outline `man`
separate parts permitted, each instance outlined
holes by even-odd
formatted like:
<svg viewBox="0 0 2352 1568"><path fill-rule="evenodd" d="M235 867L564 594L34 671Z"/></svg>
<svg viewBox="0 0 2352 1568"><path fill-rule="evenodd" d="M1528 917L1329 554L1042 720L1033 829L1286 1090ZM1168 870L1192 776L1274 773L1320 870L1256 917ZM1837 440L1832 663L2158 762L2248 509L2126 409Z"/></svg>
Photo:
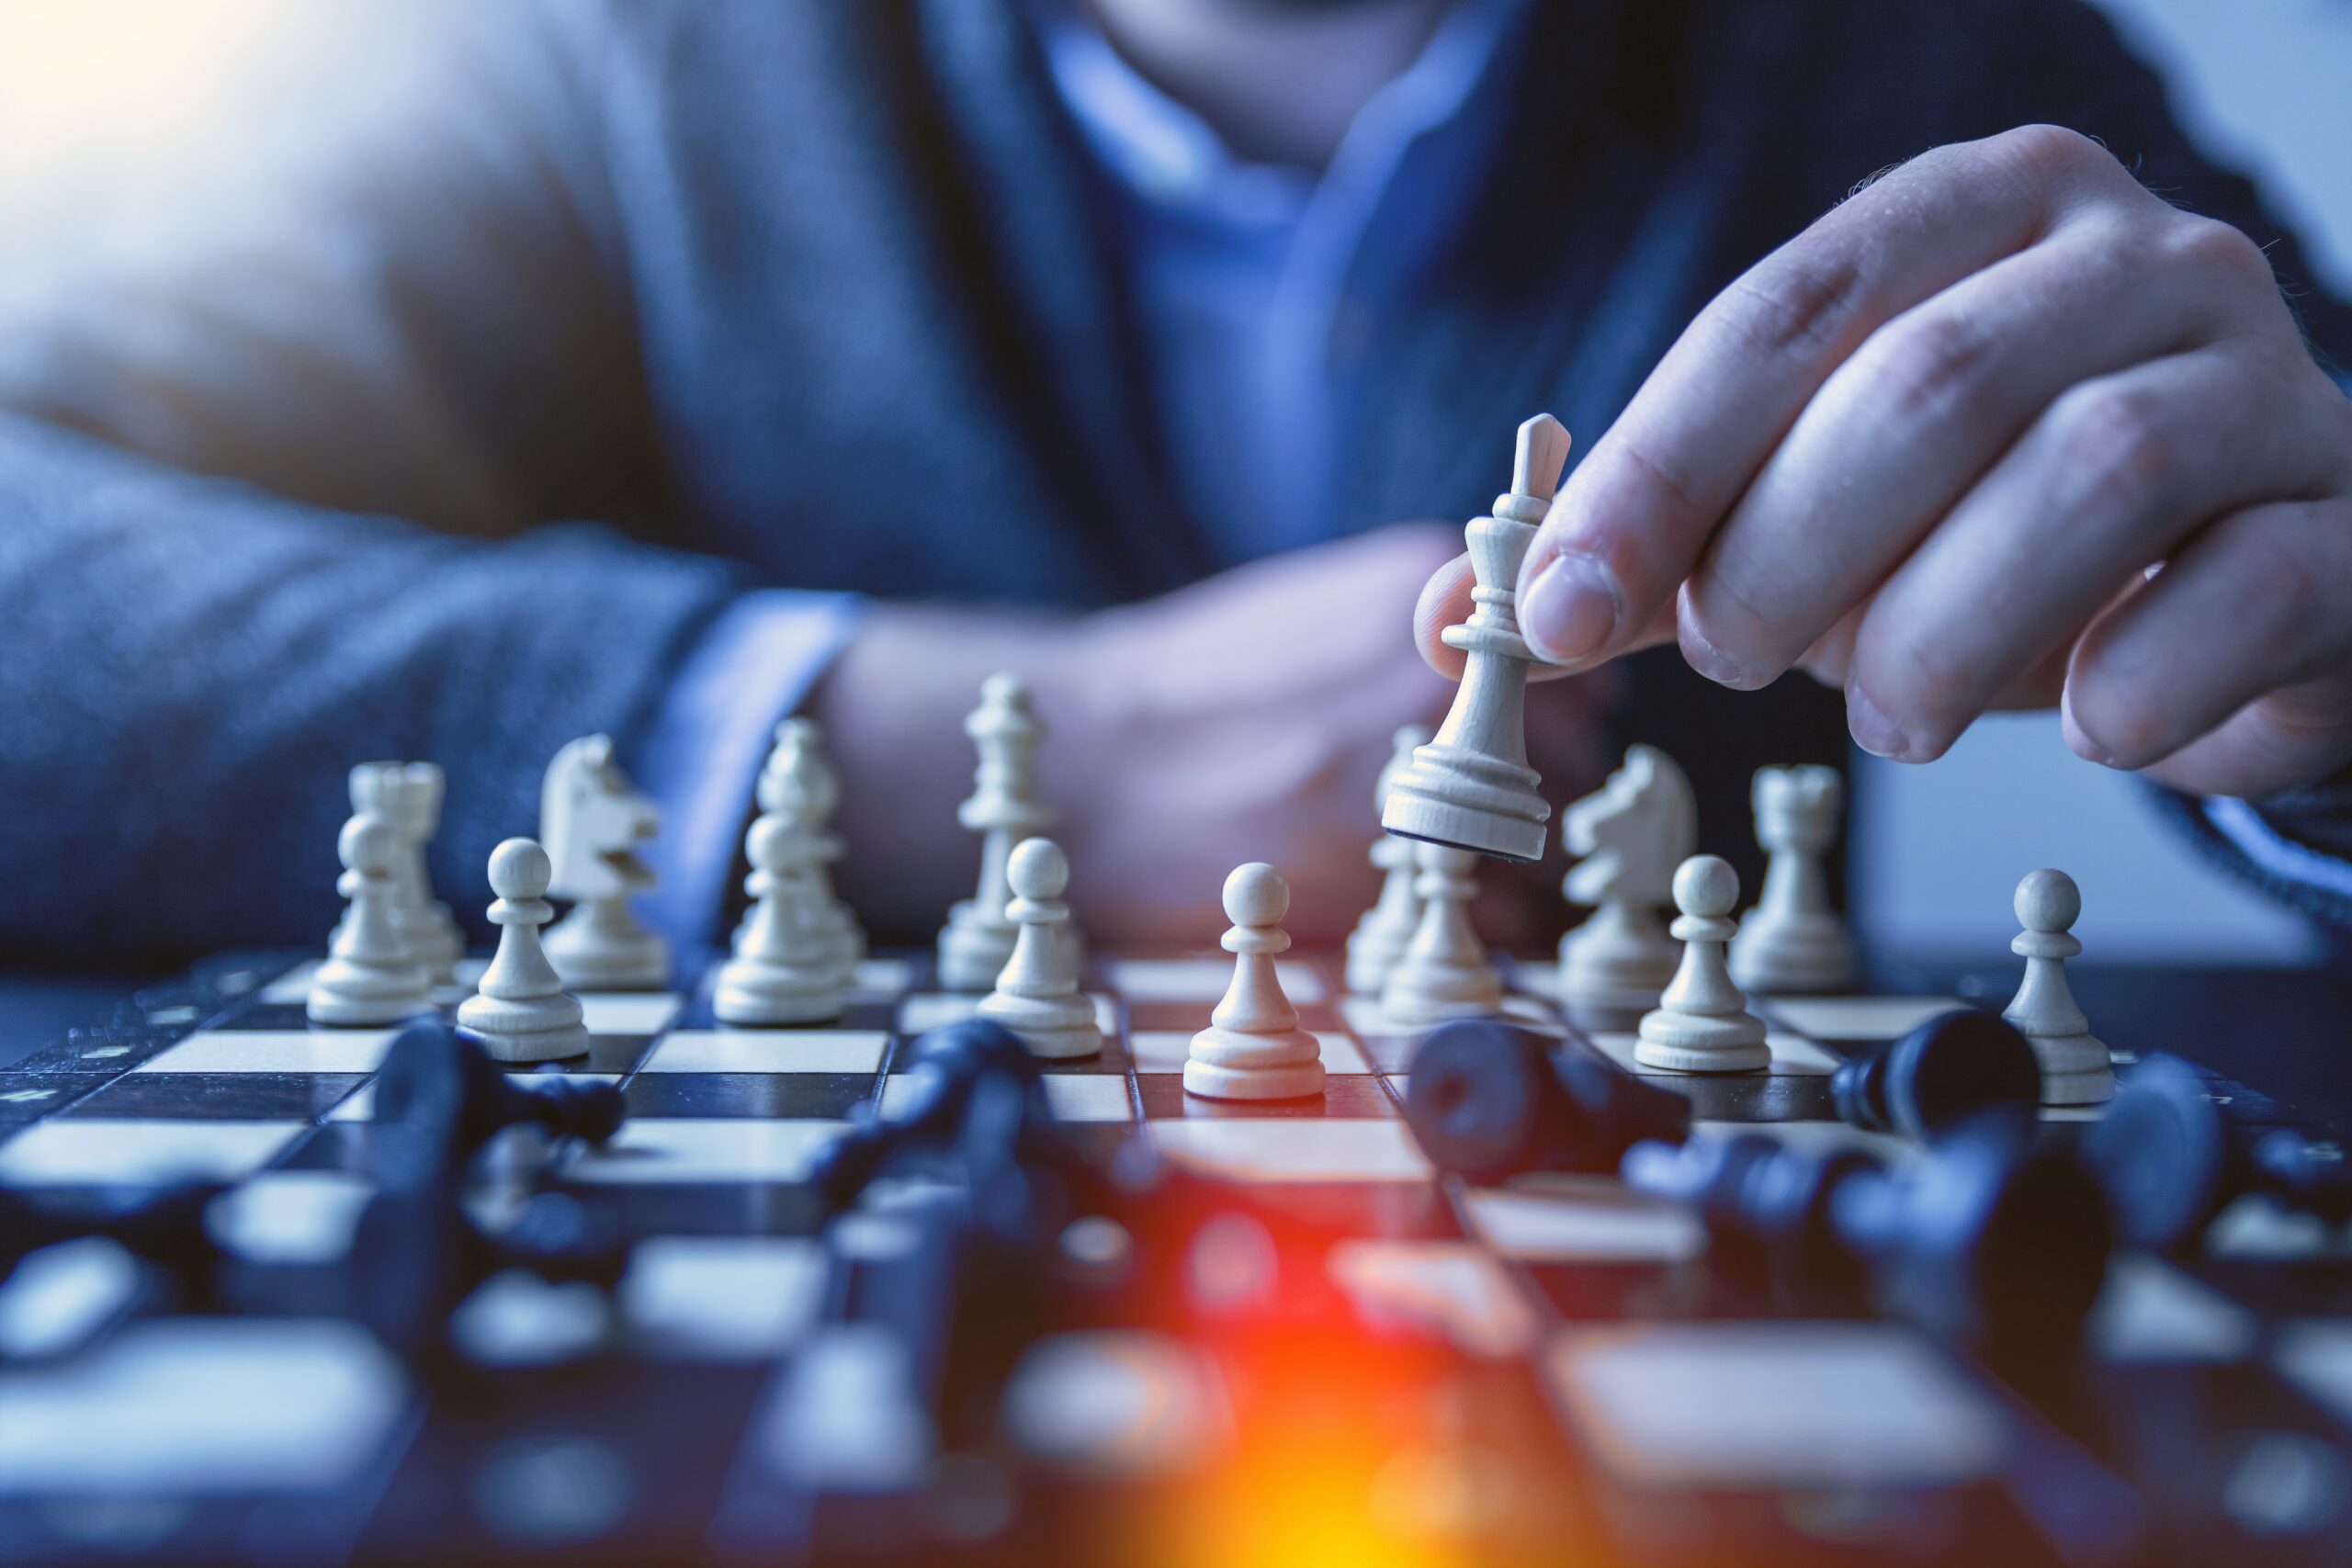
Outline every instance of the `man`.
<svg viewBox="0 0 2352 1568"><path fill-rule="evenodd" d="M2079 750L2226 796L2317 784L2344 763L2352 421L2278 294L2302 264L2245 186L2189 152L2149 77L2090 13L2057 0L1885 10L1855 3L1164 0L704 4L460 7L300 21L228 122L72 188L53 223L12 228L0 336L0 637L19 694L0 715L0 940L24 954L310 940L329 910L339 770L372 754L437 758L452 780L434 873L462 905L491 842L528 824L538 769L563 741L605 728L668 810L666 922L689 940L715 931L758 756L775 717L804 705L824 721L846 782L850 896L883 929L921 930L969 868L950 806L968 780L956 722L989 669L1023 669L1057 728L1046 765L1089 919L1107 941L1203 932L1224 867L1261 856L1292 872L1296 931L1328 936L1353 912L1373 777L1396 724L1440 712L1445 693L1396 633L1417 601L1425 635L1463 606L1455 527L1500 486L1512 426L1548 406L1589 445L1529 561L1524 615L1544 655L1581 669L1672 634L1710 684L1654 656L1530 703L1555 792L1602 754L1585 708L1616 698L1616 733L1667 744L1726 822L1751 766L1865 746L1924 760L1989 705L2065 697ZM2346 312L2307 295L2301 324L2324 351L2352 345ZM2210 819L2268 846L2313 822L2252 812ZM1801 682L1746 692L1799 663L1847 687L1846 714Z"/></svg>

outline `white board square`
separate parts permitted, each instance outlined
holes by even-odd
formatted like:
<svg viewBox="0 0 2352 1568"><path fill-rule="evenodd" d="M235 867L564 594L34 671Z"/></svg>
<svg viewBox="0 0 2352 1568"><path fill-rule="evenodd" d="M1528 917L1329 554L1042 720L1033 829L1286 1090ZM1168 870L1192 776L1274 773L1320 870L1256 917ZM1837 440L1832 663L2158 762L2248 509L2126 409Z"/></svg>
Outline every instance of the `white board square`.
<svg viewBox="0 0 2352 1568"><path fill-rule="evenodd" d="M1191 1032L1147 1030L1134 1033L1129 1043L1136 1073L1182 1073L1189 1057ZM1346 1035L1336 1032L1316 1032L1321 1061L1328 1074L1366 1074L1373 1068L1354 1042Z"/></svg>
<svg viewBox="0 0 2352 1568"><path fill-rule="evenodd" d="M261 1004L276 1006L301 1005L307 1002L310 987L322 963L314 959L300 963L264 987L259 998Z"/></svg>
<svg viewBox="0 0 2352 1568"><path fill-rule="evenodd" d="M858 962L854 967L851 983L852 989L862 999L879 999L898 996L911 983L912 966L907 960L891 958L868 958Z"/></svg>
<svg viewBox="0 0 2352 1568"><path fill-rule="evenodd" d="M362 1212L378 1189L359 1177L335 1170L262 1171L209 1205L206 1214L207 1230L218 1243L247 1260L276 1264L321 1264L334 1261L346 1253Z"/></svg>
<svg viewBox="0 0 2352 1568"><path fill-rule="evenodd" d="M1471 1242L1351 1239L1330 1248L1328 1268L1334 1283L1348 1294L1358 1312L1369 1324L1440 1331L1464 1352L1492 1358L1516 1356L1531 1348L1537 1330L1536 1314L1498 1260Z"/></svg>
<svg viewBox="0 0 2352 1568"><path fill-rule="evenodd" d="M1524 1260L1603 1262L1673 1262L1697 1256L1704 1249L1707 1233L1690 1208L1634 1190L1614 1179L1595 1176L1553 1176L1518 1188L1473 1190L1464 1196L1465 1215L1474 1230L1502 1256Z"/></svg>
<svg viewBox="0 0 2352 1568"><path fill-rule="evenodd" d="M137 1067L134 1072L271 1073L322 1074L375 1072L398 1032L391 1029L318 1029L278 1031L205 1031L195 1033Z"/></svg>
<svg viewBox="0 0 2352 1568"><path fill-rule="evenodd" d="M658 1356L764 1359L784 1352L806 1332L821 1309L828 1266L823 1247L811 1238L771 1236L652 1236L636 1244L619 1292L623 1310L643 1350Z"/></svg>
<svg viewBox="0 0 2352 1568"><path fill-rule="evenodd" d="M581 993L584 1025L591 1034L604 1036L650 1036L667 1027L681 1010L684 998L673 993Z"/></svg>
<svg viewBox="0 0 2352 1568"><path fill-rule="evenodd" d="M2253 1353L2259 1327L2253 1314L2159 1258L2120 1253L2111 1260L2104 1287L2085 1330L2086 1338L2104 1360L2129 1363L2219 1363L2238 1360Z"/></svg>
<svg viewBox="0 0 2352 1568"><path fill-rule="evenodd" d="M606 1145L581 1147L565 1170L571 1180L599 1183L706 1182L790 1182L806 1179L818 1150L842 1134L847 1123L836 1121L733 1119L647 1119L628 1121Z"/></svg>
<svg viewBox="0 0 2352 1568"><path fill-rule="evenodd" d="M661 1040L639 1069L646 1073L870 1073L879 1070L888 1043L888 1032L811 1029L677 1031Z"/></svg>
<svg viewBox="0 0 2352 1568"><path fill-rule="evenodd" d="M1645 1485L1736 1488L1906 1488L1965 1483L1995 1472L2004 1464L2009 1435L2001 1411L1954 1367L1908 1331L1869 1323L1734 1323L1617 1325L1569 1330L1555 1340L1545 1371L1577 1427L1609 1470Z"/></svg>
<svg viewBox="0 0 2352 1568"><path fill-rule="evenodd" d="M1796 997L1765 998L1765 1005L1781 1025L1821 1041L1892 1041L1932 1018L1955 1010L1967 1010L1965 1002L1950 997L1884 997L1864 996Z"/></svg>
<svg viewBox="0 0 2352 1568"><path fill-rule="evenodd" d="M2343 1420L2352 1421L2352 1320L2291 1322L2280 1325L2274 1339L2273 1358L2282 1377Z"/></svg>
<svg viewBox="0 0 2352 1568"><path fill-rule="evenodd" d="M1169 1158L1225 1178L1255 1182L1375 1182L1428 1180L1433 1172L1401 1120L1304 1119L1207 1119L1147 1122L1149 1136Z"/></svg>
<svg viewBox="0 0 2352 1568"><path fill-rule="evenodd" d="M1081 1074L1052 1073L1041 1076L1045 1097L1054 1118L1063 1122L1130 1122L1135 1116L1124 1074ZM887 1118L902 1107L911 1079L910 1075L894 1073L886 1077L877 1110Z"/></svg>
<svg viewBox="0 0 2352 1568"><path fill-rule="evenodd" d="M76 1118L42 1120L0 1145L0 1185L19 1186L123 1183L152 1186L184 1179L237 1180L264 1167L309 1127L307 1122Z"/></svg>

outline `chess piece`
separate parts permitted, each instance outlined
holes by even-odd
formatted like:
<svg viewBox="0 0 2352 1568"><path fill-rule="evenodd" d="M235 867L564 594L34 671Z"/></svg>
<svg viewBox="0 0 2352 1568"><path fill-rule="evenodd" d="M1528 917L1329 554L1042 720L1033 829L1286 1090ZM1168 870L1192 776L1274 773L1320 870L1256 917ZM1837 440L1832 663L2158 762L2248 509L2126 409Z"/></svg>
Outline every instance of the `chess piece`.
<svg viewBox="0 0 2352 1568"><path fill-rule="evenodd" d="M983 834L981 866L975 897L954 905L939 940L938 981L944 989L968 991L989 989L1011 958L1018 933L1007 909L1012 895L1006 866L1015 845L1050 826L1054 816L1039 796L1036 760L1046 728L1035 713L1028 686L1016 675L1001 671L983 682L980 705L965 722L979 755L975 793L959 807L958 819L967 829Z"/></svg>
<svg viewBox="0 0 2352 1568"><path fill-rule="evenodd" d="M398 1171L376 1173L394 1185L449 1179L465 1160L504 1127L528 1122L541 1126L550 1137L579 1137L603 1144L617 1130L626 1113L617 1086L561 1074L523 1075L503 1072L479 1045L434 1018L413 1022L392 1042L374 1081L373 1121L380 1126L398 1125L414 1134L391 1159Z"/></svg>
<svg viewBox="0 0 2352 1568"><path fill-rule="evenodd" d="M1443 630L1442 640L1465 653L1464 671L1447 716L1433 741L1417 750L1410 764L1396 775L1383 807L1383 827L1393 833L1521 861L1535 861L1543 852L1549 808L1537 793L1541 776L1527 763L1523 713L1528 668L1533 658L1520 631L1515 611L1517 576L1555 491L1570 446L1568 434L1556 419L1542 413L1519 428L1511 491L1495 502L1492 515L1473 519L1464 530L1476 580L1473 614L1464 624Z"/></svg>
<svg viewBox="0 0 2352 1568"><path fill-rule="evenodd" d="M837 927L831 919L820 886L811 873L823 849L823 836L811 827L812 803L796 789L777 795L779 808L758 816L747 835L746 852L752 869L744 885L755 902L737 935L730 959L719 969L713 995L714 1016L728 1025L768 1026L820 1022L840 1017L845 1004L845 978Z"/></svg>
<svg viewBox="0 0 2352 1568"><path fill-rule="evenodd" d="M313 1022L338 1025L381 1025L430 1009L432 978L396 925L394 866L402 846L399 829L382 816L364 812L348 819L339 838L339 854L345 869L337 886L348 902L345 915L334 934L330 955L314 975L305 1010Z"/></svg>
<svg viewBox="0 0 2352 1568"><path fill-rule="evenodd" d="M1391 969L1379 998L1382 1012L1396 1022L1418 1025L1499 1011L1505 992L1470 922L1467 907L1476 892L1473 852L1438 843L1416 843L1416 893L1422 902L1422 914L1410 943Z"/></svg>
<svg viewBox="0 0 2352 1568"><path fill-rule="evenodd" d="M2065 960L2081 953L2081 942L2070 933L2082 908L2075 882L2060 871L2044 869L2031 873L2018 885L2014 911L2024 931L2011 942L2012 951L2028 961L2020 988L2002 1017L2028 1039L2041 1067L2043 1104L2079 1105L2105 1102L2114 1095L2115 1085L2107 1046L2090 1034L2087 1020L2072 995L2064 969Z"/></svg>
<svg viewBox="0 0 2352 1568"><path fill-rule="evenodd" d="M1045 1096L1042 1066L1019 1038L996 1022L968 1017L926 1032L903 1046L893 1061L893 1089L887 1110L855 1120L837 1137L828 1140L812 1162L808 1184L824 1199L827 1213L839 1213L903 1157L935 1171L939 1155L950 1152L967 1176L985 1180L984 1172L1039 1151L1037 1135L1055 1125L1051 1105Z"/></svg>
<svg viewBox="0 0 2352 1568"><path fill-rule="evenodd" d="M1569 806L1563 818L1563 835L1570 851L1582 857L1568 872L1562 887L1568 902L1594 907L1594 914L1562 938L1559 948L1558 995L1570 1008L1634 1011L1654 1008L1679 964L1681 953L1657 913L1670 901L1673 873L1696 849L1696 799L1680 767L1657 748L1635 744L1600 790Z"/></svg>
<svg viewBox="0 0 2352 1568"><path fill-rule="evenodd" d="M486 1280L506 1269L521 1269L552 1284L584 1282L608 1294L617 1287L630 1258L628 1239L610 1212L591 1207L564 1192L540 1192L523 1200L512 1223L493 1232L471 1214L448 1183L385 1188L362 1208L343 1265L353 1314L398 1353L437 1370L449 1360L452 1312ZM448 1373L472 1380L470 1368Z"/></svg>
<svg viewBox="0 0 2352 1568"><path fill-rule="evenodd" d="M1684 944L1679 964L1656 1009L1640 1019L1636 1061L1645 1066L1675 1072L1720 1073L1762 1070L1770 1061L1764 1023L1746 1010L1745 998L1729 972L1725 948L1736 927L1727 917L1737 898L1738 882L1735 868L1718 857L1702 854L1686 860L1675 874L1671 891L1679 913L1669 932Z"/></svg>
<svg viewBox="0 0 2352 1568"><path fill-rule="evenodd" d="M1012 897L1007 910L1017 930L1013 950L989 996L978 1006L978 1016L1010 1030L1039 1058L1061 1059L1091 1056L1101 1049L1101 1033L1092 1001L1079 992L1076 954L1058 930L1069 918L1062 898L1069 878L1068 862L1060 847L1049 840L1030 837L1012 850L1004 867Z"/></svg>
<svg viewBox="0 0 2352 1568"><path fill-rule="evenodd" d="M868 953L867 934L849 906L835 891L830 867L842 853L841 840L829 829L840 803L841 784L823 751L821 731L814 719L795 716L779 722L775 732L775 743L755 787L761 810L778 810L786 792L797 791L806 801L809 827L819 837L820 855L810 873L818 884L817 894L828 923L834 929L845 980Z"/></svg>
<svg viewBox="0 0 2352 1568"><path fill-rule="evenodd" d="M1383 832L1371 845L1370 859L1385 876L1376 903L1363 917L1346 942L1345 980L1350 992L1377 996L1389 971L1408 943L1419 921L1420 903L1413 888L1417 872L1413 840ZM1409 724L1395 731L1393 753L1380 774L1375 788L1375 811L1384 810L1391 784L1396 774L1410 763L1414 750L1430 740L1430 732L1423 727Z"/></svg>
<svg viewBox="0 0 2352 1568"><path fill-rule="evenodd" d="M1645 1082L1582 1043L1553 1041L1499 1020L1464 1020L1441 1026L1425 1037L1411 1057L1404 1111L1418 1145L1439 1169L1488 1184L1532 1171L1613 1174L1626 1150L1645 1139L1679 1143L1688 1135L1691 1103L1683 1094Z"/></svg>
<svg viewBox="0 0 2352 1568"><path fill-rule="evenodd" d="M1248 1100L1295 1099L1321 1093L1325 1077L1317 1038L1299 1027L1298 1013L1285 996L1275 965L1275 955L1290 949L1290 939L1280 924L1289 908L1290 889L1274 866L1250 862L1231 872L1223 887L1223 908L1232 924L1220 944L1236 956L1236 972L1207 1028L1193 1034L1182 1079L1188 1093L1209 1099Z"/></svg>
<svg viewBox="0 0 2352 1568"><path fill-rule="evenodd" d="M358 764L350 771L349 788L354 812L381 815L399 832L401 843L391 871L397 890L393 921L415 959L425 965L434 985L454 984L456 962L463 955L464 939L447 905L433 898L424 862L424 848L437 830L445 789L444 772L435 763L379 761Z"/></svg>
<svg viewBox="0 0 2352 1568"><path fill-rule="evenodd" d="M1841 1118L1858 1128L1929 1141L1951 1128L1996 1112L2030 1121L2041 1100L2041 1072L2029 1042L2003 1019L1970 1009L1957 1009L1932 1018L1882 1048L1851 1057L1838 1066L1830 1080L1833 1099Z"/></svg>
<svg viewBox="0 0 2352 1568"><path fill-rule="evenodd" d="M671 967L668 943L639 922L628 905L629 898L654 886L657 878L636 852L659 830L659 811L653 801L638 792L614 760L611 738L598 734L571 742L560 750L544 777L540 831L553 867L549 894L578 906L546 933L544 949L565 985L586 990L651 989L667 985Z"/></svg>
<svg viewBox="0 0 2352 1568"><path fill-rule="evenodd" d="M1757 840L1770 856L1758 902L1741 920L1728 954L1734 978L1750 993L1804 993L1836 989L1851 984L1856 967L1852 941L1829 901L1824 859L1837 834L1843 794L1842 778L1830 767L1809 764L1759 769L1753 777L1752 802Z"/></svg>
<svg viewBox="0 0 2352 1568"><path fill-rule="evenodd" d="M496 898L488 910L489 920L502 928L498 946L473 995L461 1003L456 1018L460 1032L479 1042L490 1057L500 1062L530 1062L562 1059L584 1055L591 1045L580 1000L567 991L543 950L541 929L553 919L553 908L544 898L553 870L545 849L530 838L512 838L496 846L490 859L488 878Z"/></svg>

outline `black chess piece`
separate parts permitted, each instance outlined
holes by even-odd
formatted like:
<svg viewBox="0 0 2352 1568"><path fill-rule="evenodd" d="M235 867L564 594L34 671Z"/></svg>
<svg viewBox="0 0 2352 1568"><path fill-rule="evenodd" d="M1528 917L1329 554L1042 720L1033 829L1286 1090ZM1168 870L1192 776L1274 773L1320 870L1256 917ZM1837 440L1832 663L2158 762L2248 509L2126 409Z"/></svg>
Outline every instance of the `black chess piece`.
<svg viewBox="0 0 2352 1568"><path fill-rule="evenodd" d="M903 1082L888 1118L870 1103L861 1106L849 1130L825 1146L816 1158L810 1179L831 1211L846 1208L887 1163L919 1153L941 1156L953 1147L997 1165L1011 1159L1022 1141L1051 1120L1043 1104L1039 1063L1014 1033L989 1020L971 1018L928 1031L906 1047Z"/></svg>
<svg viewBox="0 0 2352 1568"><path fill-rule="evenodd" d="M627 1242L611 1218L562 1193L538 1193L525 1201L514 1222L493 1233L469 1215L452 1185L424 1184L380 1190L364 1209L345 1258L353 1312L385 1342L406 1355L430 1357L446 1349L449 1315L465 1298L493 1274L516 1267L555 1284L582 1280L608 1291L617 1284L628 1262Z"/></svg>
<svg viewBox="0 0 2352 1568"><path fill-rule="evenodd" d="M1628 1152L1623 1169L1629 1185L1694 1203L1713 1234L1772 1258L1784 1282L1818 1285L1829 1295L1861 1282L1882 1309L1996 1358L2039 1357L2072 1346L2102 1285L2112 1235L2104 1195L2087 1168L2067 1149L2034 1143L2030 1124L1996 1114L1953 1128L1939 1142L1893 1170L1860 1151L1785 1147L1762 1134L1684 1145L1644 1144Z"/></svg>
<svg viewBox="0 0 2352 1568"><path fill-rule="evenodd" d="M503 1128L527 1122L538 1124L553 1137L577 1136L599 1143L608 1140L626 1118L625 1105L617 1086L559 1074L514 1075L492 1061L480 1045L442 1021L425 1018L407 1025L394 1040L375 1079L374 1120L379 1124L398 1124L413 1134L399 1164L405 1168L413 1160L429 1168L418 1179L437 1179L462 1163Z"/></svg>
<svg viewBox="0 0 2352 1568"><path fill-rule="evenodd" d="M1498 1020L1464 1020L1442 1025L1426 1036L1411 1058L1405 1111L1418 1143L1438 1168L1482 1183L1536 1169L1600 1173L1614 1170L1626 1149L1645 1140L1677 1143L1688 1134L1690 1107L1685 1096L1643 1082L1589 1047L1555 1042Z"/></svg>
<svg viewBox="0 0 2352 1568"><path fill-rule="evenodd" d="M1842 1063L1832 1077L1831 1090L1839 1116L1859 1128L1926 1141L1983 1114L2000 1111L2030 1120L2041 1101L2041 1071L2030 1043L2016 1028L1993 1013L1957 1009L1932 1018L1884 1047Z"/></svg>
<svg viewBox="0 0 2352 1568"><path fill-rule="evenodd" d="M2103 1184L2122 1233L2137 1245L2154 1249L2176 1249L2199 1237L2214 1216L2235 1197L2259 1191L2286 1207L2339 1226L2352 1220L2352 1181L2339 1148L2283 1127L2249 1131L2230 1126L2198 1067L2177 1056L2152 1054L2134 1068L2099 1122L2084 1136L2084 1156Z"/></svg>

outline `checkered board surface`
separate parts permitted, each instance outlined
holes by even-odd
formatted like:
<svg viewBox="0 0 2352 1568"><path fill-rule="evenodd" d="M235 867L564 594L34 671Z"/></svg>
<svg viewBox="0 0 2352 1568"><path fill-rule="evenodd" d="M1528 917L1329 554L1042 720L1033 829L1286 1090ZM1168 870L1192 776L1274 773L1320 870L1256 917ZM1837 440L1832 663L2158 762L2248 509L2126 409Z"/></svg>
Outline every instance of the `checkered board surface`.
<svg viewBox="0 0 2352 1568"><path fill-rule="evenodd" d="M904 1043L975 1004L929 987L926 959L865 963L845 1017L824 1028L736 1031L714 1023L704 990L585 996L592 1052L550 1070L605 1075L622 1086L629 1121L609 1145L546 1147L518 1129L490 1153L618 1214L637 1244L615 1314L592 1326L577 1292L496 1280L459 1311L467 1353L528 1393L458 1410L426 1397L371 1339L322 1307L318 1286L366 1200L370 1079L393 1032L311 1028L301 1013L310 962L218 960L0 1074L0 1186L42 1189L208 1177L239 1184L213 1218L237 1262L232 1310L198 1316L142 1313L113 1263L41 1255L0 1291L0 1560L81 1557L131 1529L131 1548L181 1560L241 1555L256 1530L308 1530L305 1560L578 1548L629 1555L692 1551L733 1494L797 1440L770 1417L775 1382L815 1322L822 1268L805 1171L858 1103L896 1093ZM1328 1090L1311 1102L1220 1105L1184 1095L1181 1066L1231 973L1227 957L1098 958L1088 975L1106 1038L1098 1058L1046 1066L1048 1102L1083 1145L1144 1134L1172 1159L1296 1206L1351 1235L1330 1266L1364 1316L1446 1342L1460 1358L1473 1487L1427 1485L1366 1503L1371 1525L1408 1543L1460 1531L1471 1560L1535 1558L1569 1538L1603 1561L2171 1561L2331 1558L2352 1510L2352 1247L2257 1204L2240 1204L2196 1264L2120 1258L2069 1386L2029 1398L1954 1353L1887 1321L1793 1316L1712 1271L1693 1217L1602 1179L1547 1177L1477 1190L1436 1177L1400 1111L1415 1036L1335 987L1338 964L1308 954L1281 965L1288 993L1323 1044ZM1857 996L1758 1002L1772 1029L1769 1073L1668 1081L1692 1099L1700 1136L1747 1129L1908 1152L1835 1121L1826 1081L1837 1062L1958 1003L1943 998ZM1071 1404L1078 1428L1035 1440L1117 1447L1088 1420L1169 1421L1170 1400L1102 1398ZM1515 965L1509 1012L1532 1029L1568 1036L1544 966ZM528 1381L592 1333L624 1346L587 1374ZM1133 1379L1137 1357L1094 1347L1093 1377ZM126 1526L86 1507L106 1497L153 1505ZM1631 1066L1631 1034L1595 1030L1588 1038ZM2096 1111L2048 1111L2054 1138Z"/></svg>

